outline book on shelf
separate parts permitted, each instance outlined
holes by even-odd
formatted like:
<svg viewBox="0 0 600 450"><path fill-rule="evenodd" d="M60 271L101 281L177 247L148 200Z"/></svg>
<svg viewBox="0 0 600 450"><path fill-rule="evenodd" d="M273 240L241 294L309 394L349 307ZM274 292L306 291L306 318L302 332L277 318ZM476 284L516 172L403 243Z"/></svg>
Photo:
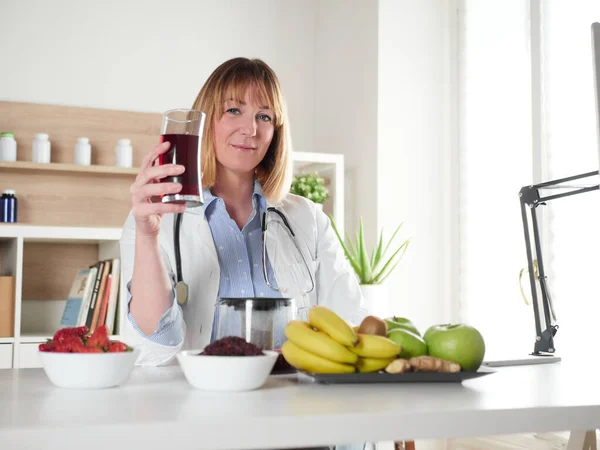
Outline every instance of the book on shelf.
<svg viewBox="0 0 600 450"><path fill-rule="evenodd" d="M106 261L98 261L93 267L97 268L96 278L89 305L86 312L86 316L84 321L82 321L81 325L86 325L89 329L91 326L94 313L96 306L101 281L104 267Z"/></svg>
<svg viewBox="0 0 600 450"><path fill-rule="evenodd" d="M86 287L86 291L84 297L78 316L77 322L75 326L80 326L84 325L87 318L87 313L89 309L92 296L95 285L98 269L95 265L89 268L88 283Z"/></svg>
<svg viewBox="0 0 600 450"><path fill-rule="evenodd" d="M74 279L67 297L65 308L60 323L63 326L77 326L83 304L92 284L91 282L92 278L90 269L83 269L78 271Z"/></svg>
<svg viewBox="0 0 600 450"><path fill-rule="evenodd" d="M117 258L112 260L112 275L110 287L110 294L109 298L108 303L105 322L108 329L109 334L113 334L115 323L115 317L117 309L117 302L119 298L120 290L119 288L120 284L120 259Z"/></svg>
<svg viewBox="0 0 600 450"><path fill-rule="evenodd" d="M116 258L99 261L88 268L79 270L76 275L69 293L61 321L61 326L70 327L87 326L91 333L101 325L105 325L111 335L115 328L116 312L120 291L119 287L120 281L120 260Z"/></svg>
<svg viewBox="0 0 600 450"><path fill-rule="evenodd" d="M112 278L112 273L109 273L107 279L106 286L102 300L100 312L96 328L100 326L105 324L106 315L108 304L110 293L110 289Z"/></svg>
<svg viewBox="0 0 600 450"><path fill-rule="evenodd" d="M100 318L100 313L102 309L102 305L104 300L104 296L108 279L108 275L110 271L112 261L107 259L104 263L99 289L95 304L91 322L88 326L90 333L94 332L97 327L98 327Z"/></svg>

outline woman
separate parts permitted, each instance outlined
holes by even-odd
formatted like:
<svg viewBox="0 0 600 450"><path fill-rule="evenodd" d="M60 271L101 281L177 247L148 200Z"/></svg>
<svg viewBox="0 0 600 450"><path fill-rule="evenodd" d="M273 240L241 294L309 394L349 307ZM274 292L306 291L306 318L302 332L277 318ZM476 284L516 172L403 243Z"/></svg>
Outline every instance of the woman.
<svg viewBox="0 0 600 450"><path fill-rule="evenodd" d="M144 157L140 172L131 187L132 209L125 224L121 240L122 274L129 291L129 308L123 331L124 341L141 348L138 365L160 365L169 363L180 350L205 347L211 340L215 304L219 297L273 297L297 293L298 287L289 287L294 275L294 268L285 249L300 250L309 267L311 277L298 277L312 280L315 288L306 295L308 304L322 304L349 318L358 311L361 295L357 280L334 233L328 217L309 200L288 193L291 179L291 150L287 117L278 79L270 67L256 59L235 58L224 63L213 72L199 93L192 108L207 113L202 145L202 184L205 204L201 207L186 210L183 205L152 203L151 197L179 192L181 184L160 182L164 177L181 173L184 168L174 165L152 165L158 156L168 150L168 142L158 145ZM261 219L265 210L273 206L285 216L296 237L296 247L287 233L274 233L271 243L283 251L281 259L269 251L267 262L269 284L263 275ZM178 305L174 287L174 260L173 227L174 213L184 213L180 232L182 271L189 288L189 300L184 308ZM280 292L271 287L279 284Z"/></svg>

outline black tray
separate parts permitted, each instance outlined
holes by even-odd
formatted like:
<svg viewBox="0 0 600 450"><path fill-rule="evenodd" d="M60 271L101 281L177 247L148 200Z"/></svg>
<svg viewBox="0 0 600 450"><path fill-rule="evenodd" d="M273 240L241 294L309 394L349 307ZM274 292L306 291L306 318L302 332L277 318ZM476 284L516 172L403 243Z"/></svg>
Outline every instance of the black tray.
<svg viewBox="0 0 600 450"><path fill-rule="evenodd" d="M348 384L371 383L403 383L420 382L439 383L441 382L460 383L465 380L472 379L495 373L495 371L482 367L478 371L474 372L443 373L429 372L409 372L401 374L389 374L384 372L370 373L330 374L319 374L301 371L300 372L313 378L315 382L326 384Z"/></svg>

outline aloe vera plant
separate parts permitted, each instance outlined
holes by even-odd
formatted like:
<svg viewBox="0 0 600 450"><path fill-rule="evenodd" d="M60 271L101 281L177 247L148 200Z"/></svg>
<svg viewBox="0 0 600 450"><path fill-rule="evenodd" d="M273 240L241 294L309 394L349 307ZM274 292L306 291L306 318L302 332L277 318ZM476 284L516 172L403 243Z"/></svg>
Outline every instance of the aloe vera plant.
<svg viewBox="0 0 600 450"><path fill-rule="evenodd" d="M402 259L408 247L410 240L406 240L397 247L389 258L386 258L389 252L391 244L399 231L402 227L403 223L397 227L389 241L384 245L383 229L380 233L377 246L368 254L364 238L363 223L362 216L360 219L360 225L354 242L347 234L345 241L340 235L332 216L330 216L333 228L342 247L346 256L358 277L360 284L380 284L386 279Z"/></svg>

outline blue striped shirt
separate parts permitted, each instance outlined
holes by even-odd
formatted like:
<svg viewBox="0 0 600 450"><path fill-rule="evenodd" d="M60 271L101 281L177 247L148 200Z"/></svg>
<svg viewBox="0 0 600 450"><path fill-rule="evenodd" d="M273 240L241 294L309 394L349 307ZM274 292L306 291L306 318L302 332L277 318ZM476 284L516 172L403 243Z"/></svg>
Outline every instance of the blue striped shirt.
<svg viewBox="0 0 600 450"><path fill-rule="evenodd" d="M204 211L212 234L220 265L220 273L219 298L260 297L280 297L279 292L270 288L265 282L262 267L262 244L261 221L262 214L266 209L266 204L260 184L255 180L252 202L253 211L241 231L233 219L229 217L224 201L220 198L214 197L210 191L205 190L205 198ZM272 268L267 264L269 279L272 285L274 278Z"/></svg>
<svg viewBox="0 0 600 450"><path fill-rule="evenodd" d="M220 280L218 298L263 297L281 297L280 293L267 285L264 279L262 264L262 244L261 221L262 214L267 208L259 181L255 180L252 201L252 213L241 230L229 215L222 199L213 195L207 188L203 189L204 202L203 209L212 234L220 266ZM128 319L138 333L159 344L174 346L179 344L183 338L179 308L172 307L163 314L155 331L147 337L138 326L130 312L128 312ZM221 322L221 326L226 326L220 331L221 336L229 334L236 335L240 325L236 320L230 320L226 323ZM267 259L267 267L270 284L277 286L271 265ZM283 333L276 333L275 348L280 346ZM217 330L213 327L211 340L215 338ZM175 300L175 292L173 288L171 300ZM217 312L215 312L215 324L217 321ZM131 297L128 290L128 303Z"/></svg>

